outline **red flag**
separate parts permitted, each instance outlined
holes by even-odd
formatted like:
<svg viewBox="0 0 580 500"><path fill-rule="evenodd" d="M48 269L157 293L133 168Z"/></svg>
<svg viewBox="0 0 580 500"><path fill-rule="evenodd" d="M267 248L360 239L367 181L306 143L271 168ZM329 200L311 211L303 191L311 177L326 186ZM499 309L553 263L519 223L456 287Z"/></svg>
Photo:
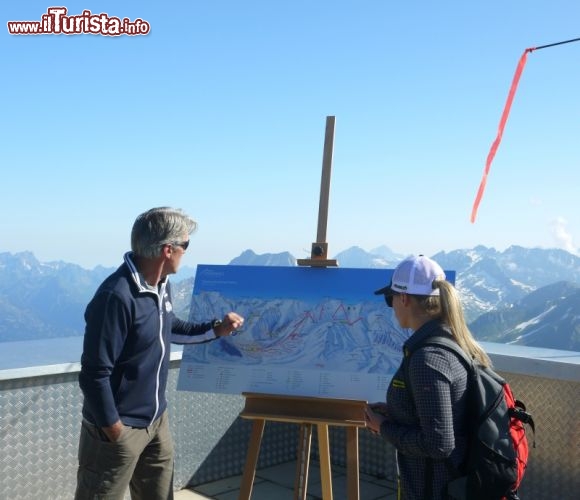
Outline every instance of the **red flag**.
<svg viewBox="0 0 580 500"><path fill-rule="evenodd" d="M500 121L497 135L492 145L488 154L483 175L472 210L471 217L471 222L474 223L476 218L478 208L486 186L487 178L491 164L494 158L502 138L503 133L510 111L511 107L519 81L521 75L525 66L528 52L535 50L534 48L529 48L525 50L520 59L514 76L512 82L504 109Z"/></svg>

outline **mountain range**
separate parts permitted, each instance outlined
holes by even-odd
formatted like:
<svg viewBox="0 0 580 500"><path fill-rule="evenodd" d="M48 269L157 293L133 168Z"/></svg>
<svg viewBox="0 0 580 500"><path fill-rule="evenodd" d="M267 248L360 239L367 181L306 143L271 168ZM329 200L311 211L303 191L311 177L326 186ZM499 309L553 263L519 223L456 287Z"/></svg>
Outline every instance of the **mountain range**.
<svg viewBox="0 0 580 500"><path fill-rule="evenodd" d="M444 269L456 271L456 286L460 293L469 327L478 339L491 341L580 351L580 257L560 249L544 249L513 246L504 251L478 246L473 248L438 253L432 256ZM84 326L83 314L87 303L103 279L115 269L98 266L91 271L74 264L62 262L40 263L30 251L14 254L0 252L0 342L82 335ZM352 247L334 256L340 267L363 268L393 268L405 256L382 246L367 252L359 247ZM184 267L172 278L174 307L180 317L188 317L195 269ZM247 249L228 264L237 265L295 266L297 259L288 252L259 254Z"/></svg>

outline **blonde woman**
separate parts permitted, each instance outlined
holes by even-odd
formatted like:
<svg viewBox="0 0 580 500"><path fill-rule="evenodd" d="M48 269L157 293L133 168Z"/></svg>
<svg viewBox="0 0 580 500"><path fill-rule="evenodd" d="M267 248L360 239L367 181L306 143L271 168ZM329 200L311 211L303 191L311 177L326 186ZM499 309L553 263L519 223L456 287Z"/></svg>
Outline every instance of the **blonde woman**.
<svg viewBox="0 0 580 500"><path fill-rule="evenodd" d="M399 499L447 499L446 484L456 476L465 457L467 444L467 370L455 354L442 347L434 345L420 347L430 336L446 336L455 341L468 355L484 366L490 366L490 359L474 339L466 325L459 296L453 285L447 281L443 269L432 259L421 255L408 257L396 267L390 284L374 293L384 295L387 306L392 307L400 327L412 329L413 333L403 346L405 352L415 353L403 362L394 376L387 391L387 402L371 404L367 409L367 427L396 446L399 475Z"/></svg>

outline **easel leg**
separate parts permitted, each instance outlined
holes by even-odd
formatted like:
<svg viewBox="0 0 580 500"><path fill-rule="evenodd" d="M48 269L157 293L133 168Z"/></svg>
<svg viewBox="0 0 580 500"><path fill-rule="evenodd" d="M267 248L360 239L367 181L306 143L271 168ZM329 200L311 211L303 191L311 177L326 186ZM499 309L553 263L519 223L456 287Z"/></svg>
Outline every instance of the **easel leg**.
<svg viewBox="0 0 580 500"><path fill-rule="evenodd" d="M333 496L332 491L332 482L329 443L328 424L317 424L318 438L319 445L320 465L322 492L323 500L332 500Z"/></svg>
<svg viewBox="0 0 580 500"><path fill-rule="evenodd" d="M347 445L347 496L348 500L359 500L360 491L359 490L359 453L358 428L353 426L346 429Z"/></svg>
<svg viewBox="0 0 580 500"><path fill-rule="evenodd" d="M250 500L255 476L256 467L259 455L260 447L266 420L260 419L256 419L253 424L243 475L238 500Z"/></svg>
<svg viewBox="0 0 580 500"><path fill-rule="evenodd" d="M298 450L294 492L294 500L306 500L308 477L311 446L312 428L312 424L308 424L301 424Z"/></svg>

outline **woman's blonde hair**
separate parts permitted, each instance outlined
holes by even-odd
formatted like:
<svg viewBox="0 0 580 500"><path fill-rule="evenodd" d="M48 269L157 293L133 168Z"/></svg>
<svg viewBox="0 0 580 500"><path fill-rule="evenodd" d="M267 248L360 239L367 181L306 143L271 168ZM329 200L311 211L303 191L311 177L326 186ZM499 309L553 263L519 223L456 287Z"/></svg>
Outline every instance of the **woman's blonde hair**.
<svg viewBox="0 0 580 500"><path fill-rule="evenodd" d="M471 357L482 366L490 367L492 363L489 357L473 336L467 326L464 316L463 309L458 292L451 283L443 279L438 279L433 282L433 288L438 288L440 292L438 296L433 295L429 296L415 296L420 307L433 319L438 319L449 328L455 340L462 349Z"/></svg>

